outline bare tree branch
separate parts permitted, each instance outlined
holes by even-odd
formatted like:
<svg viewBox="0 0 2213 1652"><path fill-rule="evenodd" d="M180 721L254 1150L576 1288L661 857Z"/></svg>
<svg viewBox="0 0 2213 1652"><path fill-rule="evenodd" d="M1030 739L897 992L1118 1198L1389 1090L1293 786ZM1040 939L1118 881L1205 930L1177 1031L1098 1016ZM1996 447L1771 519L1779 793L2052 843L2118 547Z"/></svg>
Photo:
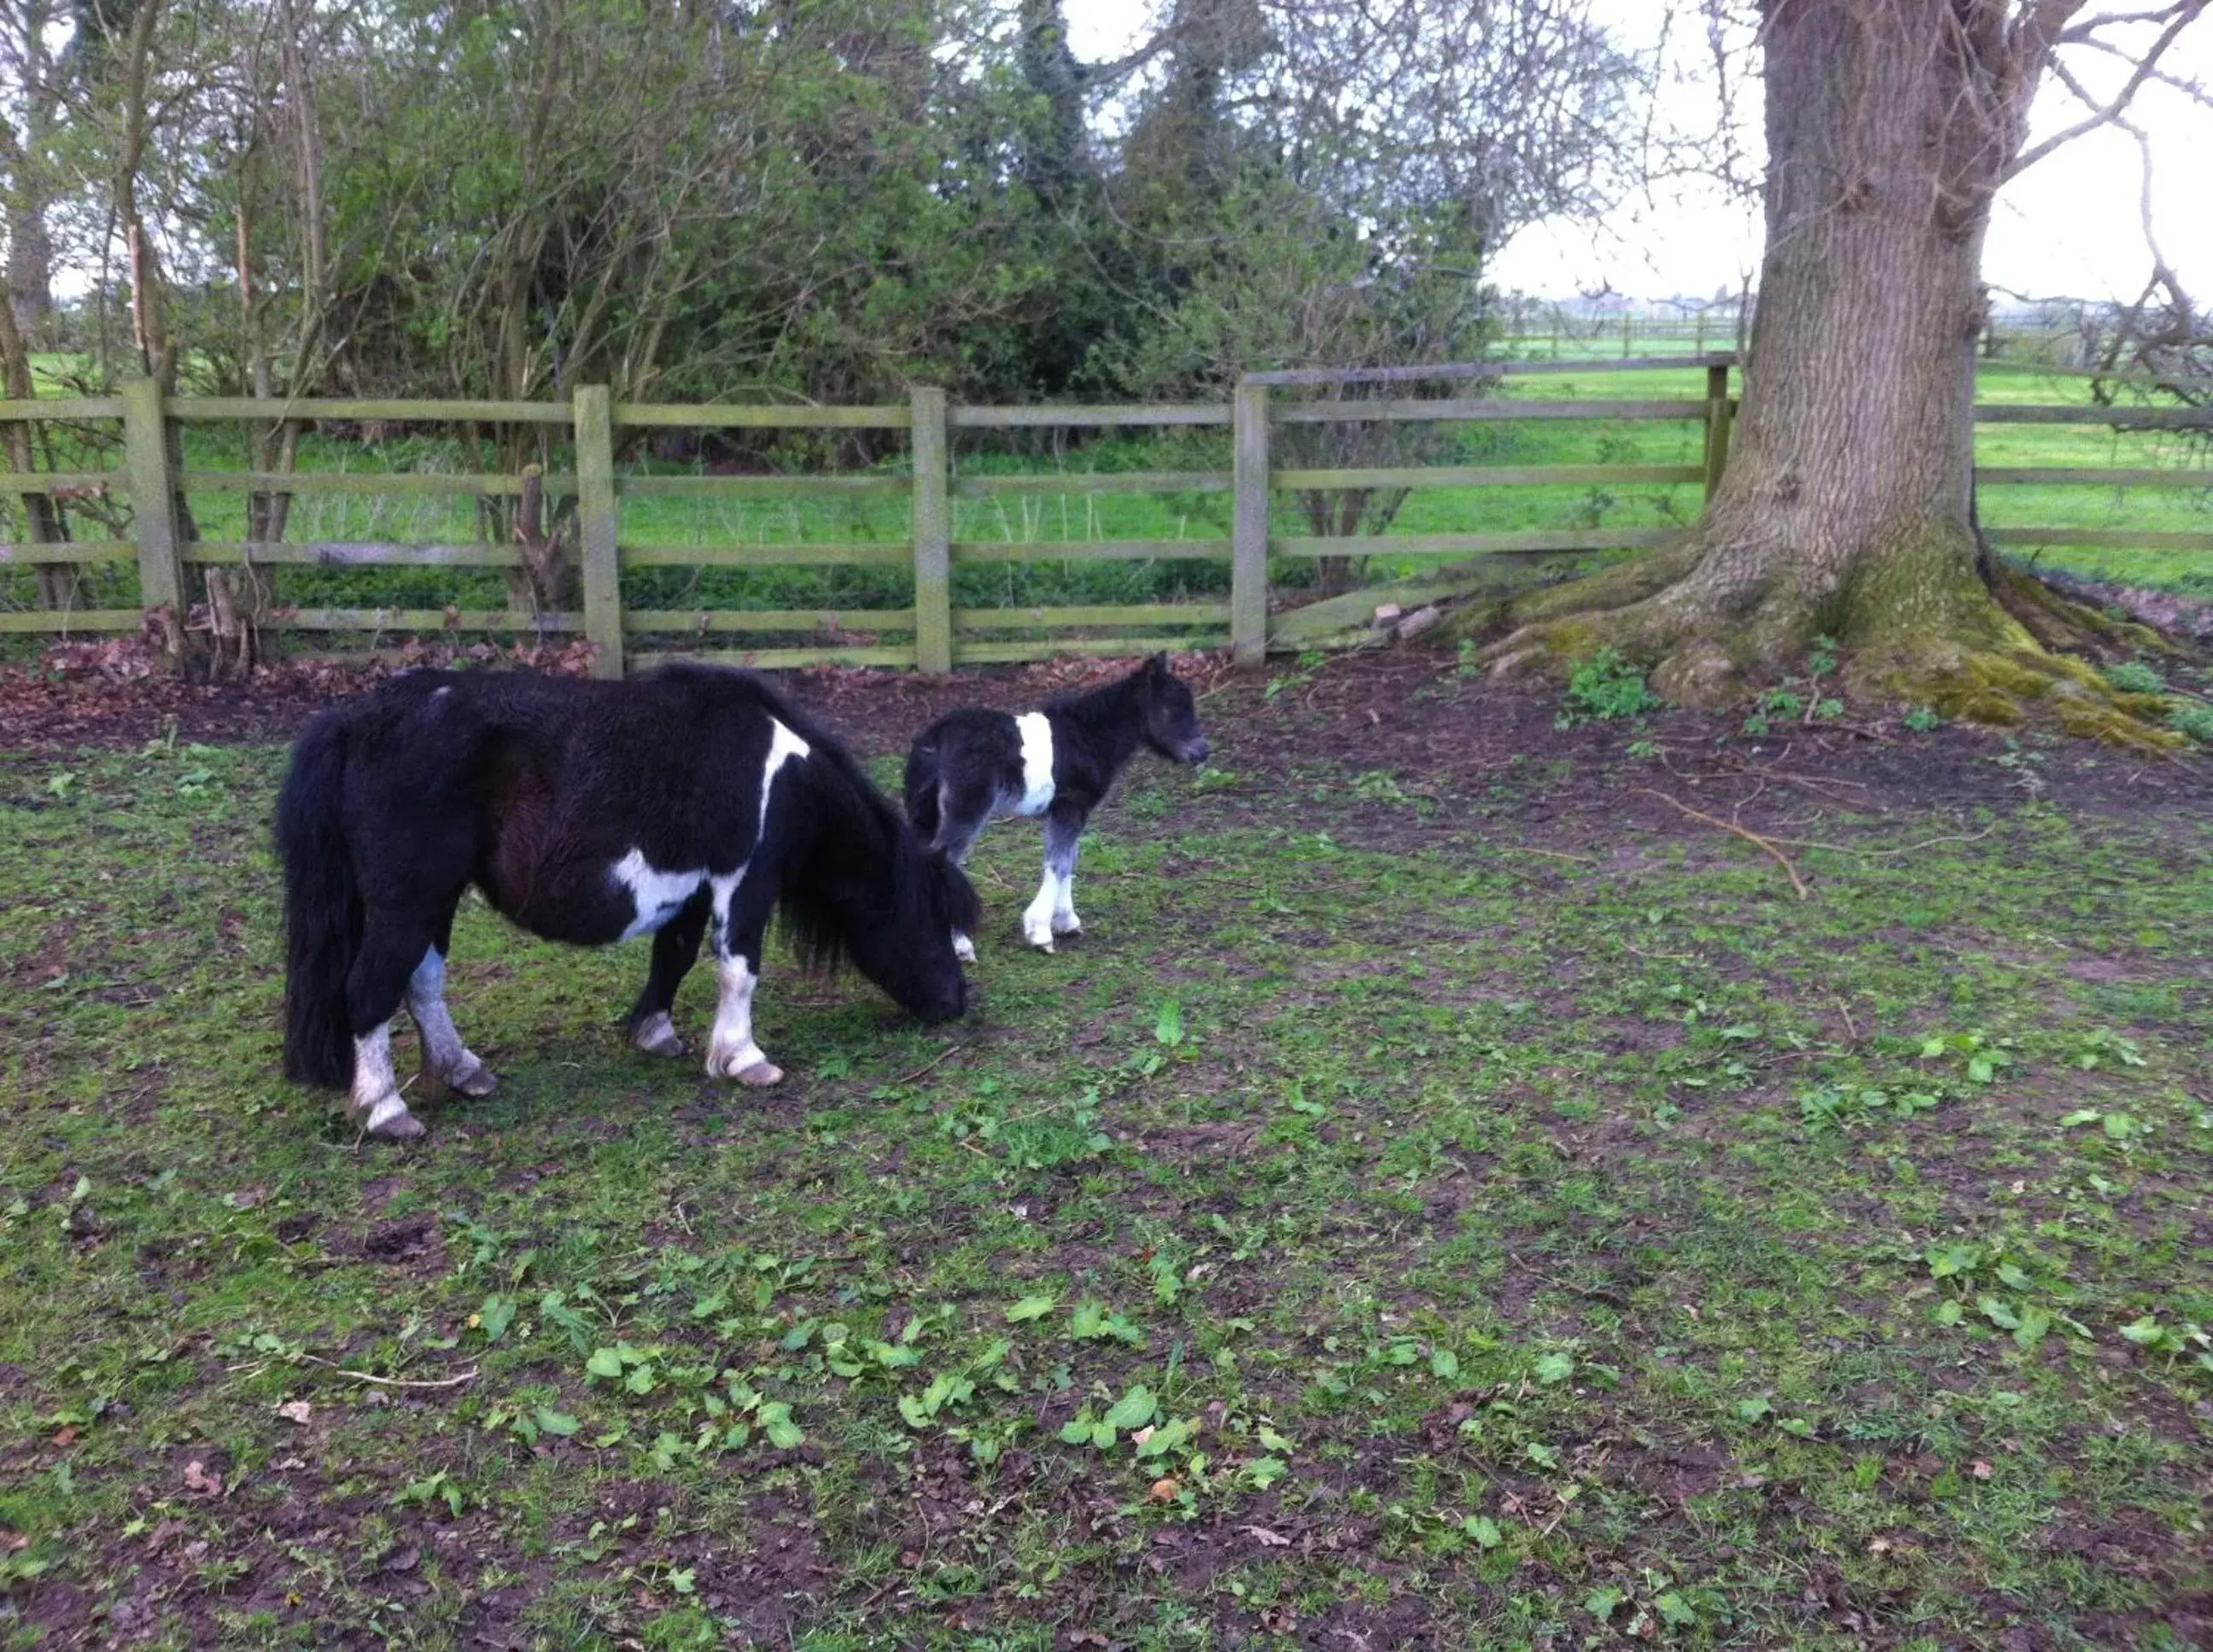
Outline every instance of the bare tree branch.
<svg viewBox="0 0 2213 1652"><path fill-rule="evenodd" d="M2210 0L2180 0L2168 9L2167 23L2158 39L2145 51L2128 80L2115 96L2080 121L2053 134L2022 152L2003 172L2002 181L2010 180L2066 143L2090 131L2113 123L2122 115L2142 87L2151 78L2160 60L2182 32L2203 15Z"/></svg>

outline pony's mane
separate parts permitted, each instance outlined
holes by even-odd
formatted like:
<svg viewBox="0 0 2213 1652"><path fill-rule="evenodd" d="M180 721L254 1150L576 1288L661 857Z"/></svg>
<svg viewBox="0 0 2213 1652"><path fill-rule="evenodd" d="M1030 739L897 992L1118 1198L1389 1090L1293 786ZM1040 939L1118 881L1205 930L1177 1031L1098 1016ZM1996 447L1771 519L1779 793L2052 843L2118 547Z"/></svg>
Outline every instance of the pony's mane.
<svg viewBox="0 0 2213 1652"><path fill-rule="evenodd" d="M806 741L829 773L809 765L812 803L826 829L810 853L792 863L783 879L778 905L778 928L804 969L817 973L833 973L848 960L842 921L820 889L828 862L850 863L857 851L889 867L895 917L903 924L923 917L929 893L920 874L918 843L903 814L873 781L844 744L759 676L736 669L686 664L663 667L660 674L679 676L713 688L727 701L750 701Z"/></svg>
<svg viewBox="0 0 2213 1652"><path fill-rule="evenodd" d="M1147 668L1143 667L1099 686L1087 690L1065 692L1046 700L1043 710L1072 715L1081 720L1117 706L1120 702L1133 698Z"/></svg>

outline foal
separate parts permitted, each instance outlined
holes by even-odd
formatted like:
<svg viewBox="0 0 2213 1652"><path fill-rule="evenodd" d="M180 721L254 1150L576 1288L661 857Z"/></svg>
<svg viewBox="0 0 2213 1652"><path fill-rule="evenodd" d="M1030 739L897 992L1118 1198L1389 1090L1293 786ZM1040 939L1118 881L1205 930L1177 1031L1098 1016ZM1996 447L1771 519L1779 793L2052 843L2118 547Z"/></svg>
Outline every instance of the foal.
<svg viewBox="0 0 2213 1652"><path fill-rule="evenodd" d="M950 940L980 913L966 875L921 838L838 742L755 677L697 665L673 665L627 682L595 682L503 673L412 673L320 716L299 740L277 807L277 838L285 871L288 962L285 1070L294 1080L351 1089L350 1110L369 1135L394 1140L420 1136L393 1075L389 1026L403 1001L418 1027L430 1086L481 1097L495 1079L460 1039L444 1003L445 962L457 903L472 883L510 921L545 938L592 947L652 935L650 976L631 1015L631 1042L652 1054L683 1052L669 1015L677 988L706 938L717 961L719 1000L705 1060L710 1076L769 1085L783 1076L754 1042L751 1009L769 918L779 908L803 963L824 968L845 957L902 1005L928 1021L960 1015L966 990Z"/></svg>
<svg viewBox="0 0 2213 1652"><path fill-rule="evenodd" d="M935 721L916 739L907 760L904 788L908 814L917 829L960 867L988 821L1012 816L1046 816L1044 881L1021 920L1026 940L1046 952L1054 951L1054 936L1082 930L1071 899L1079 838L1090 814L1141 743L1171 760L1198 765L1210 755L1188 686L1174 677L1162 653L1127 677L1089 693L1058 697L1039 710L1017 715L978 709L957 710ZM955 933L954 950L965 961L974 960L973 940L965 930Z"/></svg>

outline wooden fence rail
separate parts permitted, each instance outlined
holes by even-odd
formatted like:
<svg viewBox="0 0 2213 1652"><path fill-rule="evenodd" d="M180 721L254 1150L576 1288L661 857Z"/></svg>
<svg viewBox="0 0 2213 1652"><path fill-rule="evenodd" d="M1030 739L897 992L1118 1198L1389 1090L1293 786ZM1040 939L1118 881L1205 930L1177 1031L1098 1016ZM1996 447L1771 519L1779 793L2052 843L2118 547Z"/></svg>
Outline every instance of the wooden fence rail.
<svg viewBox="0 0 2213 1652"><path fill-rule="evenodd" d="M1270 615L1268 578L1271 561L1371 556L1434 559L1570 555L1651 548L1670 532L1653 526L1351 535L1283 533L1274 520L1277 496L1379 490L1698 485L1710 499L1726 469L1733 418L1729 355L1607 362L1463 363L1356 373L1304 370L1248 377L1225 404L961 407L936 388L918 387L904 406L686 405L615 402L604 387L579 387L566 403L164 398L149 381L130 384L116 397L0 401L0 418L108 428L123 457L116 469L0 474L0 496L130 505L131 538L0 544L0 564L74 568L136 564L139 607L0 611L0 634L155 631L181 649L195 570L280 568L526 570L519 545L475 541L199 539L184 534L177 502L192 495L381 496L529 512L547 500L572 513L576 607L274 607L261 616L267 629L380 639L425 633L582 636L602 676L675 653L774 668L832 661L947 671L962 663L1228 645L1240 663L1258 663L1271 644L1315 636L1332 604ZM527 426L567 441L572 471L526 475L237 471L176 467L178 423L318 421ZM1702 427L1697 464L1286 466L1274 459L1275 431L1318 424L1533 421L1671 421ZM905 464L802 476L629 475L615 461L624 434L674 430L905 433ZM625 502L662 499L735 503L800 499L905 499L907 539L664 544L625 533ZM1228 600L956 607L954 571L989 564L1178 559L1228 562ZM956 431L1226 429L1228 468L1028 474L960 473L952 452ZM955 538L955 500L1032 501L1040 496L1203 495L1232 495L1227 537L1069 539ZM913 577L911 607L689 608L625 601L625 570L777 567L907 568ZM1703 398L1509 399L1466 389L1442 396L1393 395L1389 387L1665 367L1704 369ZM2206 430L2213 418L2204 407L1978 405L1980 424L2094 424L2120 430ZM1997 466L1977 472L1984 485L2213 489L2213 469ZM1997 544L2213 551L2213 533L2005 527L1991 533ZM748 637L790 640L699 652L701 643ZM1338 393L1292 400L1289 390Z"/></svg>

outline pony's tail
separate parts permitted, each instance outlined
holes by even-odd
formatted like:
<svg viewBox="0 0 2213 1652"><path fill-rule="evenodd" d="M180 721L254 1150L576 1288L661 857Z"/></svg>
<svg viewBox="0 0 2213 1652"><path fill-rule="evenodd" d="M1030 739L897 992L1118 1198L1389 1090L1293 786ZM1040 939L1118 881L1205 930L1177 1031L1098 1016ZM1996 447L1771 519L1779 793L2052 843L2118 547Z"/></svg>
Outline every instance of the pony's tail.
<svg viewBox="0 0 2213 1652"><path fill-rule="evenodd" d="M941 775L938 747L934 739L926 736L911 747L905 770L904 798L908 819L925 844L935 842L941 821L939 790Z"/></svg>
<svg viewBox="0 0 2213 1652"><path fill-rule="evenodd" d="M284 872L287 960L283 1070L291 1081L333 1088L345 1088L354 1077L354 1054L346 984L363 939L363 915L341 814L344 764L344 722L338 716L320 718L299 740L277 804L275 835Z"/></svg>

